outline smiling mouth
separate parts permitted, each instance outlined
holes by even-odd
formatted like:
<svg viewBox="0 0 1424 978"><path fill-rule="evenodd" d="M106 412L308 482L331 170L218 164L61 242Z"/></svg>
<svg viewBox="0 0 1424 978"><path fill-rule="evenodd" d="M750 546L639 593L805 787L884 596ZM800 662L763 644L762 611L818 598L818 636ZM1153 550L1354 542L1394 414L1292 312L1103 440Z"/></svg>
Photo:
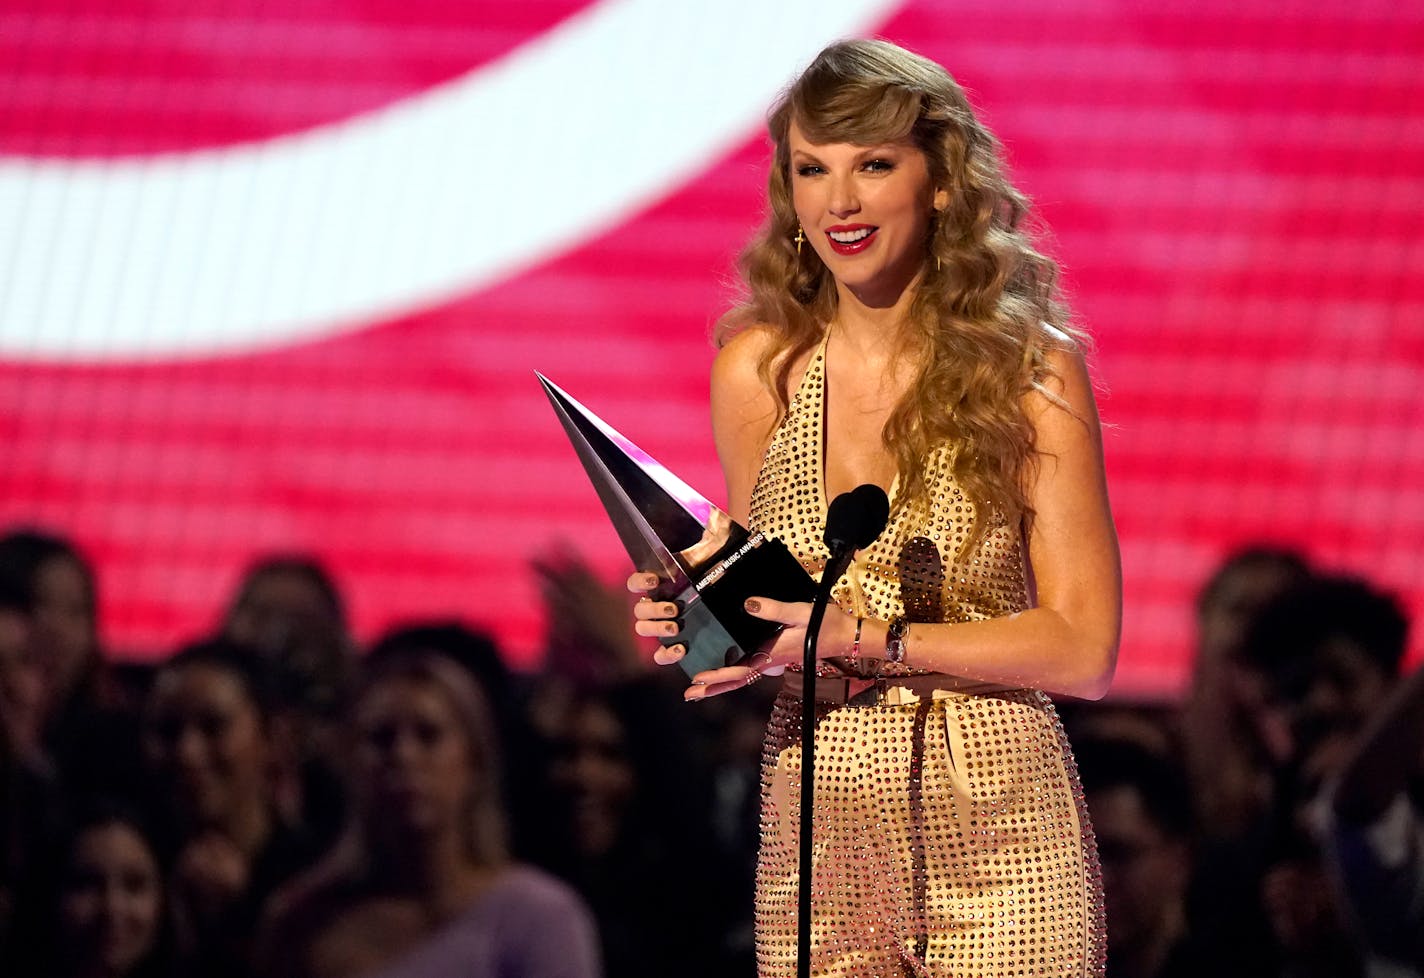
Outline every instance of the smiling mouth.
<svg viewBox="0 0 1424 978"><path fill-rule="evenodd" d="M826 232L831 248L838 254L847 255L852 255L864 250L871 244L878 230L877 226L863 225L851 227L841 227L830 229Z"/></svg>

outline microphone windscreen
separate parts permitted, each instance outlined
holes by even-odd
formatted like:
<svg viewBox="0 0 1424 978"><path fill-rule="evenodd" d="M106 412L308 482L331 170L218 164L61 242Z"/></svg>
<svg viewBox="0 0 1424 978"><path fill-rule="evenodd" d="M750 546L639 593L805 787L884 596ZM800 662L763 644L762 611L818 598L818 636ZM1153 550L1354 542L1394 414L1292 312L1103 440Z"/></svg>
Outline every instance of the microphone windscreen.
<svg viewBox="0 0 1424 978"><path fill-rule="evenodd" d="M884 490L873 484L862 484L854 489L839 495L830 504L827 512L824 542L833 551L848 547L853 550L859 550L871 544L885 528L889 514L889 500Z"/></svg>

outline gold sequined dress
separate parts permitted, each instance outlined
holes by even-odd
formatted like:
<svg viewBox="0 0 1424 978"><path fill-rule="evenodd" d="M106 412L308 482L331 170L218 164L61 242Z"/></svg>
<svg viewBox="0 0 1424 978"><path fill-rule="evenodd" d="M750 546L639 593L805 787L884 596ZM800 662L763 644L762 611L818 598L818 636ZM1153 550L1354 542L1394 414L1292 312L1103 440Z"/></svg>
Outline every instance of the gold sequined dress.
<svg viewBox="0 0 1424 978"><path fill-rule="evenodd" d="M1053 705L1041 690L976 686L887 663L877 683L832 678L836 668L824 662L817 682L812 957L812 974L840 978L1050 976L1101 976L1105 957L1100 872L1074 763ZM955 622L1004 616L1030 607L1023 547L1017 528L996 525L968 558L955 559L976 515L950 473L948 449L940 449L926 463L932 506L917 513L896 510L878 541L862 552L832 593L846 611L883 621L903 613L913 622ZM762 766L761 840L756 891L757 954L761 978L796 974L800 757L801 677L790 673L770 719ZM816 577L828 556L822 540L826 501L822 459L825 382L824 343L812 358L770 447L753 491L749 523L784 542Z"/></svg>

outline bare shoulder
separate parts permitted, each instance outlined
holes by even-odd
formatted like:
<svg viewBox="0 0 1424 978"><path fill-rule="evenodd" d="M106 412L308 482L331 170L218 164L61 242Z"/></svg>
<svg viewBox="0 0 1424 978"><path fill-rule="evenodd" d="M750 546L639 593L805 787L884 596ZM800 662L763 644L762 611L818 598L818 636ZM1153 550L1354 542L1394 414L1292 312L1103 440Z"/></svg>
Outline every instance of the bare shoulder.
<svg viewBox="0 0 1424 978"><path fill-rule="evenodd" d="M1045 324L1045 329L1056 341L1045 354L1048 369L1045 376L1025 395L1024 408L1031 421L1038 423L1045 421L1075 419L1096 428L1097 417L1092 380L1083 351L1068 335Z"/></svg>
<svg viewBox="0 0 1424 978"><path fill-rule="evenodd" d="M771 420L776 413L775 400L762 378L760 367L765 358L776 349L778 338L771 328L760 326L751 326L739 332L722 347L714 360L711 379L711 397L714 426L722 430L747 426L758 427Z"/></svg>
<svg viewBox="0 0 1424 978"><path fill-rule="evenodd" d="M754 393L754 389L762 386L759 374L760 362L776 347L777 337L770 327L755 325L740 330L719 350L713 364L712 383L714 397L722 390L729 393L749 395Z"/></svg>

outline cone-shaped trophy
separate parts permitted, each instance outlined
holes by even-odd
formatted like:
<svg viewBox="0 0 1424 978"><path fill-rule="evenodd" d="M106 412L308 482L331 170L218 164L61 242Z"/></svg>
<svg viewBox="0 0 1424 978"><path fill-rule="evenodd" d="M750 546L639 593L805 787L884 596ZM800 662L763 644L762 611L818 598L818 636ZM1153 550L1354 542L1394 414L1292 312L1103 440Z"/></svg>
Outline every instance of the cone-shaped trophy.
<svg viewBox="0 0 1424 978"><path fill-rule="evenodd" d="M662 599L679 602L681 633L663 644L683 644L687 651L680 664L688 674L735 663L776 635L781 626L748 615L742 606L746 598L754 595L786 601L812 601L816 585L784 544L759 532L751 533L541 374L537 375L636 569L660 572L665 582L656 594Z"/></svg>

